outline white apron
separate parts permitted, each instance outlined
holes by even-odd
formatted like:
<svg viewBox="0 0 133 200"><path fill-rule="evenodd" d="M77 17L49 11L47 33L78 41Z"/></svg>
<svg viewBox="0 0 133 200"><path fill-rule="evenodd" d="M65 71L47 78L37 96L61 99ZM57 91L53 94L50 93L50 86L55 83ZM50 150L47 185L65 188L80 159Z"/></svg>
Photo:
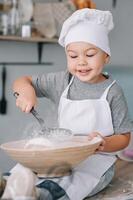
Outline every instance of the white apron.
<svg viewBox="0 0 133 200"><path fill-rule="evenodd" d="M109 89L113 85L115 81L106 89L100 99L73 100L67 99L68 91L72 83L74 78L72 78L69 84L62 94L59 105L58 115L59 123L59 128L64 128L71 129L74 134L88 134L96 131L102 134L102 136L108 136L114 134L110 109L109 104L106 99ZM71 200L81 200L85 198L96 186L99 182L102 175L113 165L116 160L116 156L109 154L96 154L91 156L80 164L75 168L73 170L72 178L68 177L64 177L59 184L63 187Z"/></svg>
<svg viewBox="0 0 133 200"><path fill-rule="evenodd" d="M100 99L75 100L71 100L67 99L68 90L73 81L73 77L65 90L62 94L59 105L58 114L59 123L59 127L64 128L71 129L73 133L78 134L88 134L96 131L100 133L104 136L112 135L114 133L113 128L110 108L108 103L106 99L108 92L110 88L114 82L106 89ZM113 165L116 160L116 156L109 154L103 153L105 154L96 154L91 156L76 167L74 168L72 173L70 176L66 176L61 178L52 178L52 180L58 183L64 189L71 200L81 200L88 196L95 187L99 183L100 179L107 170ZM17 164L11 171L12 172L16 170L21 170L21 165ZM48 178L42 179L37 179L36 184L37 185L44 181Z"/></svg>

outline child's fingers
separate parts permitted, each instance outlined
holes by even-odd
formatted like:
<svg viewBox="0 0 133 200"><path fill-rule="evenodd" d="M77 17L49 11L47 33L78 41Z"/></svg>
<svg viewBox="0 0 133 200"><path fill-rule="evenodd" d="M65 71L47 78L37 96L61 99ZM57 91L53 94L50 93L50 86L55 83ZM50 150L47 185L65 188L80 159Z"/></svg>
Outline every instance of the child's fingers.
<svg viewBox="0 0 133 200"><path fill-rule="evenodd" d="M102 139L100 144L96 150L96 152L103 151L104 151L105 143L106 143L104 138L101 134L97 132L94 132L88 135L88 140L91 140L95 137L100 137Z"/></svg>
<svg viewBox="0 0 133 200"><path fill-rule="evenodd" d="M30 102L26 107L25 112L28 113L30 112L33 107L33 106Z"/></svg>
<svg viewBox="0 0 133 200"><path fill-rule="evenodd" d="M88 135L88 140L92 140L93 138L93 136L92 135Z"/></svg>
<svg viewBox="0 0 133 200"><path fill-rule="evenodd" d="M26 112L26 109L27 105L26 104L22 104L21 108L22 112Z"/></svg>
<svg viewBox="0 0 133 200"><path fill-rule="evenodd" d="M103 145L99 145L99 146L96 151L99 152L99 151L103 151L104 150L104 146Z"/></svg>
<svg viewBox="0 0 133 200"><path fill-rule="evenodd" d="M103 151L105 146L105 142L106 143L104 139L102 138L101 144L99 146L96 151L98 152L99 151Z"/></svg>
<svg viewBox="0 0 133 200"><path fill-rule="evenodd" d="M22 106L22 102L21 101L17 99L16 102L16 106L20 108L20 110Z"/></svg>
<svg viewBox="0 0 133 200"><path fill-rule="evenodd" d="M104 146L102 145L100 145L98 149L98 151L103 151L104 150Z"/></svg>
<svg viewBox="0 0 133 200"><path fill-rule="evenodd" d="M101 137L102 138L101 134L97 132L94 132L88 135L88 140L91 140L95 137Z"/></svg>
<svg viewBox="0 0 133 200"><path fill-rule="evenodd" d="M31 110L33 106L34 108L34 104L33 103L23 99L18 98L16 101L16 106L20 108L23 112L29 113Z"/></svg>
<svg viewBox="0 0 133 200"><path fill-rule="evenodd" d="M94 133L92 133L88 135L88 140L92 140L95 136L96 138L96 134Z"/></svg>
<svg viewBox="0 0 133 200"><path fill-rule="evenodd" d="M17 100L16 102L16 106L19 107L19 104Z"/></svg>

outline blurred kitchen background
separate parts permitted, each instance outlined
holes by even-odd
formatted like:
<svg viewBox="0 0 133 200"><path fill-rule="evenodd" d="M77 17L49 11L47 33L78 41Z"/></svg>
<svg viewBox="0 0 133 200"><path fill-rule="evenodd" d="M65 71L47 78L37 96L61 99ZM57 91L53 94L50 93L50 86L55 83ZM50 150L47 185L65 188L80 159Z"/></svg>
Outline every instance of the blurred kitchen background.
<svg viewBox="0 0 133 200"><path fill-rule="evenodd" d="M110 10L113 14L115 26L114 30L110 34L110 44L112 52L112 56L111 61L106 68L105 71L112 74L115 79L119 82L123 89L128 103L130 116L133 120L133 38L132 40L133 33L133 0L94 0L90 6L89 1L63 0L65 1L27 0L0 0L0 102L3 106L0 110L0 144L13 140L23 138L25 127L30 123L35 121L31 114L23 114L15 105L15 99L12 93L12 83L18 76L29 75L46 72L52 72L62 70L66 68L66 60L64 50L63 48L59 46L57 42L61 26L63 22L75 9L89 6L104 10ZM52 103L46 99L39 99L39 101L37 109L44 118L48 126L56 126L56 109ZM0 169L3 171L9 170L14 164L14 162L0 150ZM5 83L5 88L3 84L3 78Z"/></svg>

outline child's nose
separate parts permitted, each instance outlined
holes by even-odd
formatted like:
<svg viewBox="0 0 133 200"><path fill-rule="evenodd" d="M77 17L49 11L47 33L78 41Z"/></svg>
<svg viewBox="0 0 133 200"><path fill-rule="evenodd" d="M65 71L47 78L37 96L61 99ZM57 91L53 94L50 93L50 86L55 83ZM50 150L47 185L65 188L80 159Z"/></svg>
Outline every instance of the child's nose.
<svg viewBox="0 0 133 200"><path fill-rule="evenodd" d="M87 62L85 58L80 58L78 64L79 66L83 66L87 65Z"/></svg>

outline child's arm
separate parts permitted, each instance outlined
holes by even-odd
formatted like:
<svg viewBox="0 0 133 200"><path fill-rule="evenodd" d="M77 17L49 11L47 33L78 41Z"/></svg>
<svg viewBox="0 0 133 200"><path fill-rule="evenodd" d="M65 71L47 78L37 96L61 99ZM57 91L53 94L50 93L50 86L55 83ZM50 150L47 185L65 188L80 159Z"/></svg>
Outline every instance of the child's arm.
<svg viewBox="0 0 133 200"><path fill-rule="evenodd" d="M125 134L114 135L107 137L105 137L103 138L105 142L103 148L103 150L101 151L108 152L113 152L121 150L127 147L129 143L130 139L130 133L123 133Z"/></svg>
<svg viewBox="0 0 133 200"><path fill-rule="evenodd" d="M34 107L36 105L37 101L36 94L34 89L32 85L32 78L29 76L23 76L25 77L21 77L14 81L13 86L13 92L17 92L19 95L17 99L16 100L16 106L20 108L23 112L29 113L33 106Z"/></svg>
<svg viewBox="0 0 133 200"><path fill-rule="evenodd" d="M127 147L129 143L130 139L130 133L118 134L106 137L102 137L101 134L100 134L96 132L94 133L93 133L89 135L89 139L93 139L92 138L100 135L103 139L103 141L100 146L99 145L98 151L109 152L113 152L121 150Z"/></svg>

